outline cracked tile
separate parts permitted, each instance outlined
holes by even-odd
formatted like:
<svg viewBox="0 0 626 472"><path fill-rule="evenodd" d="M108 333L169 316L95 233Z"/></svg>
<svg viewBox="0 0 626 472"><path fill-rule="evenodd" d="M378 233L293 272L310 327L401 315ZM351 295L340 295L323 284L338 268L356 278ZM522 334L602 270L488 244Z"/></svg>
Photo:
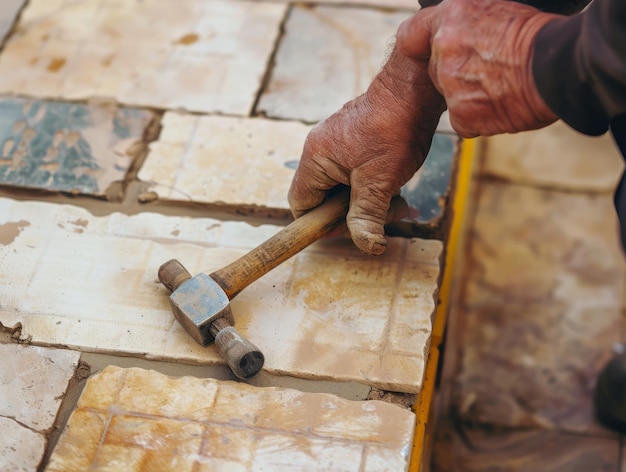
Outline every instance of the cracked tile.
<svg viewBox="0 0 626 472"><path fill-rule="evenodd" d="M313 123L322 120L337 110L346 102L363 93L384 62L389 42L401 22L410 15L406 12L392 12L361 8L346 8L330 6L294 6L285 25L285 34L278 49L275 66L267 89L262 96L257 109L271 117L302 120Z"/></svg>
<svg viewBox="0 0 626 472"><path fill-rule="evenodd" d="M296 470L319 471L331 470L356 471L407 470L415 414L397 406L378 401L357 402L340 399L330 394L308 393L278 388L258 388L239 383L187 377L172 378L153 371L109 367L90 379L49 462L47 471L68 471L113 467L128 470L162 469L166 464L178 470L256 470L289 471Z"/></svg>
<svg viewBox="0 0 626 472"><path fill-rule="evenodd" d="M142 139L144 132L153 118L153 114L147 111L94 105L2 98L0 102L0 184L37 189L73 192L105 197L111 185L124 180L126 173L133 161L145 148Z"/></svg>
<svg viewBox="0 0 626 472"><path fill-rule="evenodd" d="M7 326L23 322L23 333L38 342L59 343L91 351L105 351L196 363L221 363L213 347L201 347L172 319L165 289L155 280L158 266L175 256L193 273L219 269L273 235L280 228L268 225L253 227L244 223L162 216L148 213L131 216L117 214L97 218L77 207L0 199L0 261L4 269L0 274L0 299L6 300L0 309L0 321ZM356 382L389 390L414 393L420 390L430 335L443 245L437 241L391 238L386 255L374 258L363 255L349 241L339 238L318 242L251 285L231 302L238 329L265 352L267 372L304 378Z"/></svg>
<svg viewBox="0 0 626 472"><path fill-rule="evenodd" d="M303 145L311 127L298 122L248 118L187 115L169 112L164 115L162 122L163 127L159 139L151 144L149 154L137 177L148 184L148 190L156 193L160 199L182 201L199 202L243 208L266 208L289 215L287 193L301 154ZM439 225L444 216L444 206L450 191L450 184L457 148L456 136L437 133L423 167L403 188L402 193L413 211L403 224ZM416 230L406 229L410 236Z"/></svg>
<svg viewBox="0 0 626 472"><path fill-rule="evenodd" d="M621 298L626 268L618 239L616 215L610 195L597 196L541 190L504 184L484 183L480 196L470 249L471 261L464 305L463 352L458 392L461 418L468 423L520 428L534 427L583 432L605 432L593 418L591 395L597 374L611 355L611 345L619 340Z"/></svg>
<svg viewBox="0 0 626 472"><path fill-rule="evenodd" d="M11 37L0 56L0 92L50 98L79 99L90 97L106 97L127 105L182 109L199 112L218 112L246 115L250 112L279 32L279 27L287 7L283 4L271 3L189 0L173 3L159 0L126 2L98 0L71 2L63 0L32 0L22 14L19 32Z"/></svg>
<svg viewBox="0 0 626 472"><path fill-rule="evenodd" d="M623 171L624 162L609 134L599 137L592 137L581 135L560 121L544 129L522 133L502 135L491 137L487 140L485 164L483 172L518 183L538 185L567 190L602 192L613 192Z"/></svg>
<svg viewBox="0 0 626 472"><path fill-rule="evenodd" d="M461 470L468 472L488 471L499 472L589 472L612 472L619 470L619 438L603 438L550 431L535 430L525 431L492 431L468 428L457 432L449 421L441 422L437 430L437 440L431 467L432 472L455 472Z"/></svg>
<svg viewBox="0 0 626 472"><path fill-rule="evenodd" d="M51 430L59 408L79 360L80 352L14 344L0 344L0 358L4 360L0 365L0 425L3 431L0 441L0 470L35 470L43 456L46 441L45 434ZM7 297L2 296L3 304Z"/></svg>
<svg viewBox="0 0 626 472"><path fill-rule="evenodd" d="M165 114L162 122L163 128L159 140L151 144L149 154L138 175L139 180L150 183L150 190L155 191L161 199L197 201L236 206L252 206L288 210L287 193L302 150L303 143L311 127L298 122L259 119L185 115L170 112Z"/></svg>

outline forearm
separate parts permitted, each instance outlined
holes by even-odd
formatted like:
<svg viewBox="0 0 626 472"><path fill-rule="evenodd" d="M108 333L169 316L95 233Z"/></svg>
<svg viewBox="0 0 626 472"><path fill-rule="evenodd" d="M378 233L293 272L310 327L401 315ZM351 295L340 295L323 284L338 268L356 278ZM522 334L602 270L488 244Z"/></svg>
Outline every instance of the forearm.
<svg viewBox="0 0 626 472"><path fill-rule="evenodd" d="M597 135L606 132L612 119L626 112L626 41L623 34L626 29L626 2L622 0L596 0L587 10L573 17L558 19L544 26L535 39L533 59L533 75L540 94L549 107L570 126L586 134Z"/></svg>

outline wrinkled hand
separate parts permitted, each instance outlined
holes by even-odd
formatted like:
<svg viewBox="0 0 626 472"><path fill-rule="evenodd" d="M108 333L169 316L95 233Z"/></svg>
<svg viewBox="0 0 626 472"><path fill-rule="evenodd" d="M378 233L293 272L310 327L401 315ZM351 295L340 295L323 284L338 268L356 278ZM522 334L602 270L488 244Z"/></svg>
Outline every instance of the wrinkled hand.
<svg viewBox="0 0 626 472"><path fill-rule="evenodd" d="M396 47L400 53L421 64L428 62L429 75L440 93L444 95L448 107L453 128L464 137L485 136L508 132L515 132L540 128L554 122L557 117L545 104L537 91L532 74L532 50L534 38L543 25L560 16L541 12L533 7L509 1L497 0L444 0L440 5L420 11L401 25L396 36Z"/></svg>
<svg viewBox="0 0 626 472"><path fill-rule="evenodd" d="M381 254L386 248L384 226L392 197L399 194L401 186L409 180L422 164L427 155L438 120L445 107L443 99L432 85L425 65L412 62L394 51L382 70L376 77L366 92L314 127L306 140L300 162L289 191L289 202L293 213L296 217L320 204L324 200L327 191L340 184L351 186L351 200L347 220L348 230L357 247L367 254Z"/></svg>

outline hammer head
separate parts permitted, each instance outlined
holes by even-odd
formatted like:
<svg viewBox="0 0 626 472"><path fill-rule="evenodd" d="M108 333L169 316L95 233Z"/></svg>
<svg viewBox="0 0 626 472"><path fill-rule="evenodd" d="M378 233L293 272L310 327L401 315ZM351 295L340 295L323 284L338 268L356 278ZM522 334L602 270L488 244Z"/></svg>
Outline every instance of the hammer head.
<svg viewBox="0 0 626 472"><path fill-rule="evenodd" d="M210 330L211 324L219 318L225 318L230 324L234 324L234 318L231 311L228 297L222 288L206 274L201 273L180 284L171 294L169 298L173 313L176 318L198 343L206 346L215 340Z"/></svg>

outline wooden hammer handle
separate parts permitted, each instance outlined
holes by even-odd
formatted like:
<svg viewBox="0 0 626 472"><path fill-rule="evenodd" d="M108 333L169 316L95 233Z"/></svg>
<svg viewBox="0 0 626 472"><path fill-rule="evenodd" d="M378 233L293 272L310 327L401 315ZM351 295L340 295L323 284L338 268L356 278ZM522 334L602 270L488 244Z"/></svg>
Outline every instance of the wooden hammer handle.
<svg viewBox="0 0 626 472"><path fill-rule="evenodd" d="M319 206L298 218L262 244L237 260L223 268L209 274L223 289L230 300L253 282L319 239L344 222L349 205L349 189L342 189Z"/></svg>

